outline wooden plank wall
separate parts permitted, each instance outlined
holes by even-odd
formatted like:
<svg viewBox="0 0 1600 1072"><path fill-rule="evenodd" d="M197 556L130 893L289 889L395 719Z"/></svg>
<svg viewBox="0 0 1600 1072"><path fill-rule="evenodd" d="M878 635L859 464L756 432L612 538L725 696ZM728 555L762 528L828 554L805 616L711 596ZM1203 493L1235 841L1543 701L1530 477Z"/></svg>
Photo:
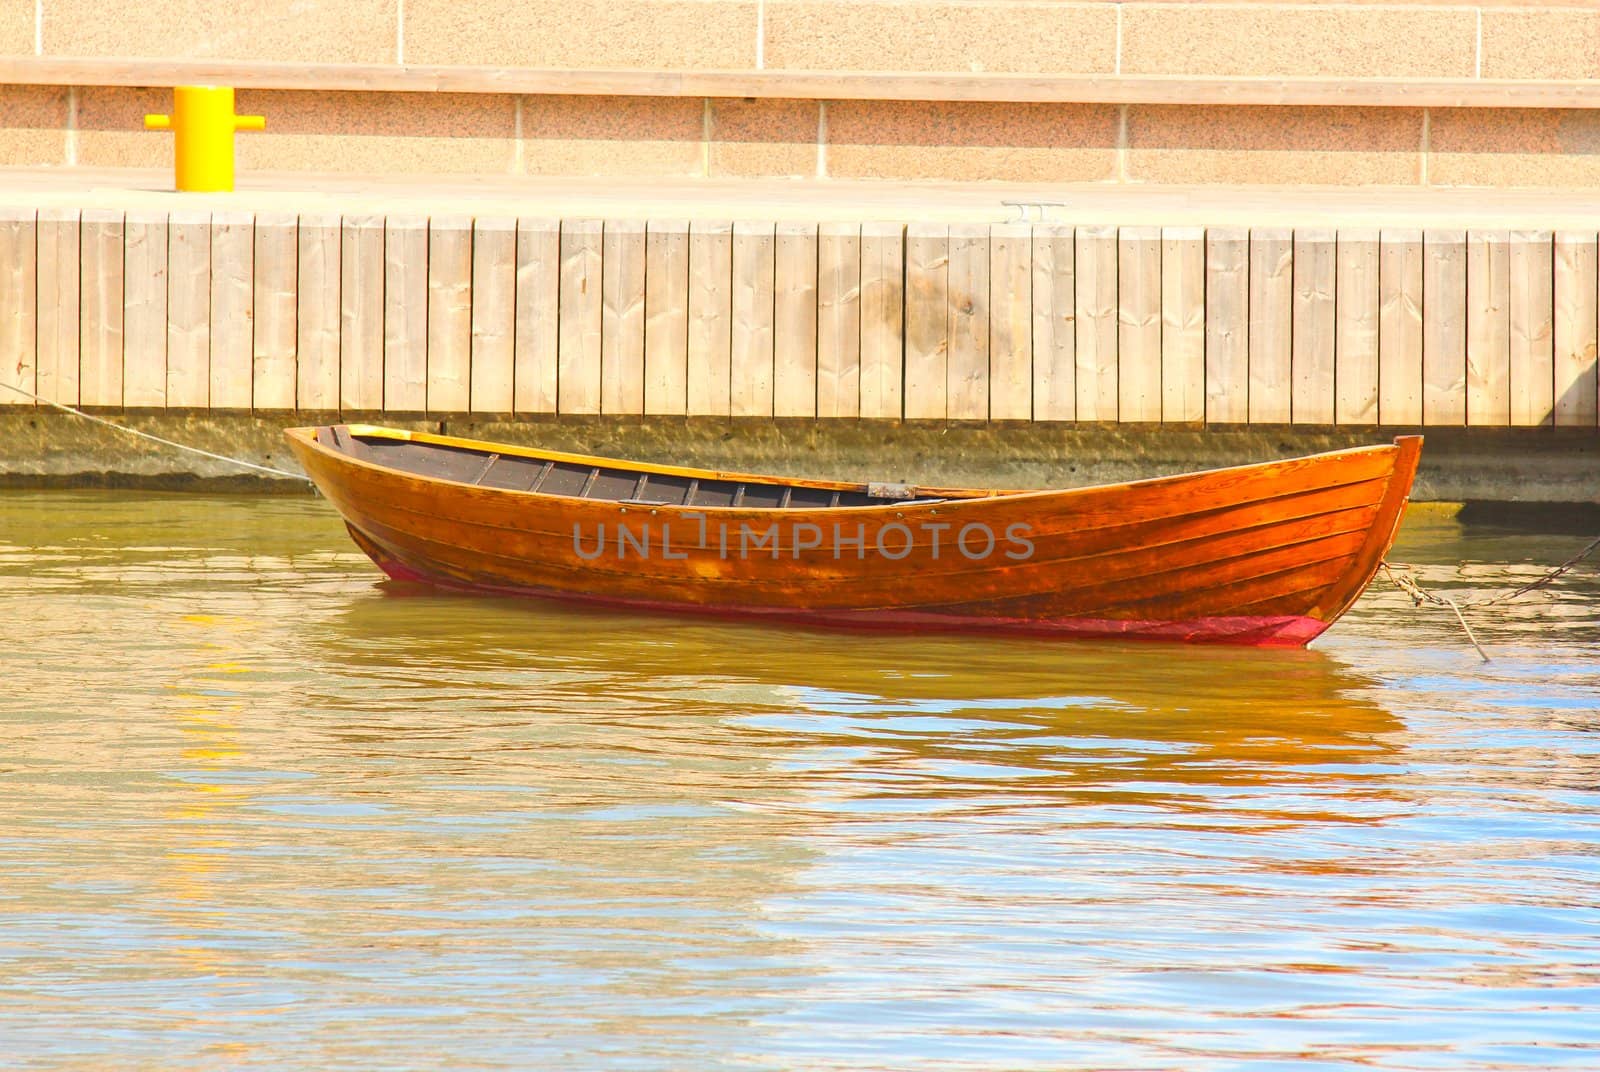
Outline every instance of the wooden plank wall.
<svg viewBox="0 0 1600 1072"><path fill-rule="evenodd" d="M539 219L0 209L0 381L52 401L104 409L156 407L359 413L695 415L738 418L1428 426L1600 426L1600 236L1592 232L1070 226L1064 223L928 225ZM0 387L0 405L33 405L26 396Z"/></svg>

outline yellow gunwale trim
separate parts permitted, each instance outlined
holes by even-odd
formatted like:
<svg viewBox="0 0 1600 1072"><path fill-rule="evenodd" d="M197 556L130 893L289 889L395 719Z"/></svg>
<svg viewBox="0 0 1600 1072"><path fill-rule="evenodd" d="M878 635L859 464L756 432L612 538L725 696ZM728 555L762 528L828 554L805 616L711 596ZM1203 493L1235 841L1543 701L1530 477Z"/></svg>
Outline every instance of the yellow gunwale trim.
<svg viewBox="0 0 1600 1072"><path fill-rule="evenodd" d="M352 435L432 444L482 452L638 472L745 483L865 492L869 485L644 463L622 459L557 451L374 425L332 425L344 428ZM919 498L939 498L947 501L909 505L896 499L872 506L806 507L811 512L838 511L851 514L881 510L935 510L993 498L1027 499L1095 491L1117 491L1259 468L1263 463L1258 462L1152 477L1119 483L1087 485L1083 487L1009 490L943 489L912 485ZM488 489L447 478L412 473L356 458L318 441L316 433L325 426L303 426L284 430L286 435L298 438L345 464L430 481L509 494L561 498L597 506L639 509L641 505L499 488ZM1399 442L1351 447L1281 460L1282 464L1291 465L1343 455L1400 451ZM777 508L736 506L669 506L664 509L741 513L779 512Z"/></svg>

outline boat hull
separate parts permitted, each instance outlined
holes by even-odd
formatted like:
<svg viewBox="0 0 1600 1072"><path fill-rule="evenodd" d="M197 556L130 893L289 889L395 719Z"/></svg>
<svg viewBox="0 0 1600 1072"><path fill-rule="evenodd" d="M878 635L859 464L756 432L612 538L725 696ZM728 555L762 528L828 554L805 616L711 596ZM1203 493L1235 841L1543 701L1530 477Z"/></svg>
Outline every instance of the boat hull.
<svg viewBox="0 0 1600 1072"><path fill-rule="evenodd" d="M1347 609L1375 573L1401 516L1420 452L1420 439L1405 436L1395 444L1112 486L1049 492L1003 493L948 489L925 501L831 509L692 508L661 503L599 500L490 487L402 471L343 453L310 429L295 429L289 439L309 475L343 515L356 542L390 577L460 590L551 599L608 607L749 618L861 629L944 630L1298 647L1314 639ZM484 452L515 449L421 436L422 442ZM701 472L655 467L660 474ZM369 428L368 435L407 436Z"/></svg>

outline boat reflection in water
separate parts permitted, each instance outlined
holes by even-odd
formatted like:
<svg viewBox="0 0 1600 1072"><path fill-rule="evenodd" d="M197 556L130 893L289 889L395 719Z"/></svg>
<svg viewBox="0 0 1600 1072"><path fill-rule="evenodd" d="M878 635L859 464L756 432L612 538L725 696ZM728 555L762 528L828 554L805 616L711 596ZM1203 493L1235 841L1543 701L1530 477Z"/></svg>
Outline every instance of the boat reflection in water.
<svg viewBox="0 0 1600 1072"><path fill-rule="evenodd" d="M1363 766L1382 762L1402 725L1375 700L1376 684L1320 651L1175 647L1106 643L1064 646L1017 639L834 632L613 613L522 601L443 594L424 586L385 581L383 598L355 601L316 633L335 662L406 665L406 689L414 695L448 697L486 677L503 681L501 709L526 711L529 740L576 721L600 728L620 718L631 749L661 757L740 756L754 761L746 788L799 800L835 795L981 797L990 803L1118 799L1204 805L1194 787L1337 781L1356 788L1373 777Z"/></svg>

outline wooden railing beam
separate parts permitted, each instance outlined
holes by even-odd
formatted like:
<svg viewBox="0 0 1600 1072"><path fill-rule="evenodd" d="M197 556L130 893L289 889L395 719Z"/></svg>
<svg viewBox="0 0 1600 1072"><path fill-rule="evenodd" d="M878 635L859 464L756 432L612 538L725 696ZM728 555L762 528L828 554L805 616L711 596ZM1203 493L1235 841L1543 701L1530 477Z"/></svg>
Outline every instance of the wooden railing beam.
<svg viewBox="0 0 1600 1072"><path fill-rule="evenodd" d="M1511 108L1576 109L1600 107L1600 80L1382 79L1207 77L1151 75L1051 75L887 72L606 70L352 64L308 64L241 61L12 57L0 58L0 84L166 87L183 84L221 84L243 89L716 98L954 101L960 102L1444 108Z"/></svg>

